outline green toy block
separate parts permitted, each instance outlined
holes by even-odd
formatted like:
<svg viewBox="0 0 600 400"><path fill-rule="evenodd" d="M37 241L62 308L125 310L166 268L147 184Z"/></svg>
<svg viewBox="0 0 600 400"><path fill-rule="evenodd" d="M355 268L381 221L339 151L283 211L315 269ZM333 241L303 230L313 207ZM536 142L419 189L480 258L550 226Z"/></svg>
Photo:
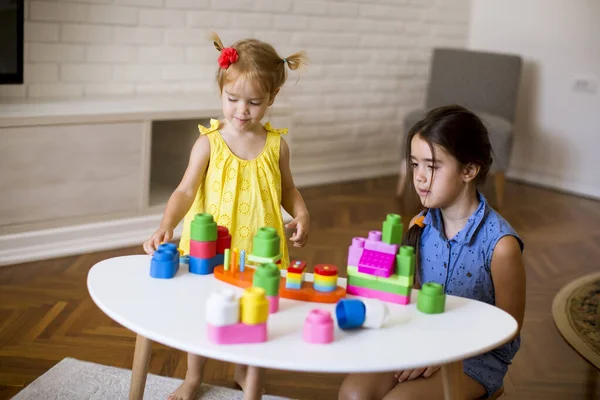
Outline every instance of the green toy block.
<svg viewBox="0 0 600 400"><path fill-rule="evenodd" d="M404 276L392 274L391 276L387 278L377 277L379 281L384 281L394 285L405 286L410 286L410 287L414 286L414 275L408 276Z"/></svg>
<svg viewBox="0 0 600 400"><path fill-rule="evenodd" d="M265 290L267 296L279 296L280 278L280 271L276 264L272 263L259 265L253 275L253 287L259 287Z"/></svg>
<svg viewBox="0 0 600 400"><path fill-rule="evenodd" d="M252 250L252 255L260 257L273 257L277 256L280 252L280 239L275 228L269 227L261 227L254 236Z"/></svg>
<svg viewBox="0 0 600 400"><path fill-rule="evenodd" d="M212 214L204 213L196 214L191 224L191 240L202 242L209 242L217 240L217 225L213 218Z"/></svg>
<svg viewBox="0 0 600 400"><path fill-rule="evenodd" d="M401 246L399 253L396 257L396 269L395 271L396 275L405 276L414 276L415 270L415 259L414 248L411 246Z"/></svg>
<svg viewBox="0 0 600 400"><path fill-rule="evenodd" d="M436 314L443 313L445 309L445 304L446 296L443 290L443 286L437 283L429 282L424 284L418 294L417 303L417 309L426 314Z"/></svg>
<svg viewBox="0 0 600 400"><path fill-rule="evenodd" d="M364 279L373 280L373 281L377 280L377 276L364 273L358 272L358 267L354 266L348 266L347 269L347 275L350 276L355 276L359 278Z"/></svg>
<svg viewBox="0 0 600 400"><path fill-rule="evenodd" d="M349 275L347 283L350 285L376 290L383 292L391 293L406 296L410 296L412 287L408 286L402 286L383 281L375 280L364 279L353 275Z"/></svg>
<svg viewBox="0 0 600 400"><path fill-rule="evenodd" d="M260 257L252 254L247 257L247 258L249 262L257 264L260 264L275 263L281 259L281 254L276 255L278 256L272 257Z"/></svg>
<svg viewBox="0 0 600 400"><path fill-rule="evenodd" d="M382 236L382 241L389 244L401 244L402 240L403 225L401 221L401 216L397 214L388 214L386 219L383 223Z"/></svg>

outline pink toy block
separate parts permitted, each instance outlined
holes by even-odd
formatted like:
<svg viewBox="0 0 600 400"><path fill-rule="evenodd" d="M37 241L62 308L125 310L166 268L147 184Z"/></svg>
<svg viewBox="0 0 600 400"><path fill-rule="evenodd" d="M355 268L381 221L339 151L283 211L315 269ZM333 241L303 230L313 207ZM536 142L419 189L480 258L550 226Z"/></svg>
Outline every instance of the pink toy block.
<svg viewBox="0 0 600 400"><path fill-rule="evenodd" d="M370 231L367 240L365 241L364 250L372 250L376 251L390 254L395 255L397 254L399 249L398 245L392 244L388 244L382 241L382 235L381 231Z"/></svg>
<svg viewBox="0 0 600 400"><path fill-rule="evenodd" d="M388 302L404 305L410 304L410 296L406 296L390 293L380 291L351 285L347 285L346 289L348 294L360 296L368 298L373 298Z"/></svg>
<svg viewBox="0 0 600 400"><path fill-rule="evenodd" d="M393 273L395 265L395 256L391 254L365 249L358 263L358 270L359 272L382 277L389 277Z"/></svg>
<svg viewBox="0 0 600 400"><path fill-rule="evenodd" d="M215 241L205 242L201 242L193 240L190 240L190 256L198 258L207 259L215 257L217 253L217 242Z"/></svg>
<svg viewBox="0 0 600 400"><path fill-rule="evenodd" d="M352 243L349 247L348 258L348 265L353 266L358 266L358 263L362 254L365 243L365 239L360 237L356 237L352 239Z"/></svg>
<svg viewBox="0 0 600 400"><path fill-rule="evenodd" d="M303 339L307 342L324 344L333 342L334 336L334 327L333 320L329 311L318 309L312 309L309 313L305 321L303 331Z"/></svg>
<svg viewBox="0 0 600 400"><path fill-rule="evenodd" d="M263 323L255 325L248 325L241 323L236 323L238 324L223 326L214 326L207 323L208 333L208 339L215 344L231 344L254 343L258 343L267 341L267 324Z"/></svg>
<svg viewBox="0 0 600 400"><path fill-rule="evenodd" d="M266 296L269 304L269 314L271 314L276 313L279 309L279 296Z"/></svg>

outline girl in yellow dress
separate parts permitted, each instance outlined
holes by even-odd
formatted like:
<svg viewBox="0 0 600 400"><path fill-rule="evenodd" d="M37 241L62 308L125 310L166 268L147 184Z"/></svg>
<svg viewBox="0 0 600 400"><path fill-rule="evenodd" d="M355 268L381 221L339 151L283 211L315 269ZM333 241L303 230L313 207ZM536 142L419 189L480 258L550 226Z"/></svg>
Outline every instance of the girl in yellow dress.
<svg viewBox="0 0 600 400"><path fill-rule="evenodd" d="M299 52L285 58L280 57L271 45L254 39L244 39L226 49L217 35L213 32L213 41L220 54L218 59L219 67L216 78L221 92L223 120L211 120L210 127L199 126L200 134L190 153L189 164L179 185L169 199L159 228L142 247L151 255L161 242L167 242L172 238L174 229L184 217L184 223L180 246L186 255L189 251L190 222L196 213L205 212L212 214L219 225L227 227L232 235L232 247L250 250L253 236L260 227L269 226L276 229L281 239L281 268L286 268L289 262L284 226L280 209L281 205L294 219L286 226L296 230L290 239L296 247L304 247L310 228L310 217L303 199L295 186L290 170L288 145L281 137L287 129L275 129L268 123L263 125L261 121L287 78L286 66L292 70L298 69L305 61L304 52ZM174 393L169 396L169 400L194 399L200 387L206 358L188 353L188 368L184 382ZM236 366L235 379L245 392L245 398L260 398L264 374L260 368Z"/></svg>

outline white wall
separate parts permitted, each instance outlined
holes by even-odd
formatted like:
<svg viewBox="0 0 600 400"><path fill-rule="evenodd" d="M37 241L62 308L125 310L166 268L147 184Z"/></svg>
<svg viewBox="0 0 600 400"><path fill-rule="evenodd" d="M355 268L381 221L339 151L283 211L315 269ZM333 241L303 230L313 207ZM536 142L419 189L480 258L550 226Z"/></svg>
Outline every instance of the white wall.
<svg viewBox="0 0 600 400"><path fill-rule="evenodd" d="M600 198L600 88L594 93L577 92L573 90L574 80L577 76L593 76L600 81L600 1L596 0L502 0L473 0L468 47L479 49L522 54L525 64L517 127L517 136L509 175L518 179Z"/></svg>
<svg viewBox="0 0 600 400"><path fill-rule="evenodd" d="M227 45L240 38L252 36L271 42L284 55L302 49L307 50L313 62L297 83L294 73L282 95L294 108L297 116L294 128L294 158L303 184L380 175L396 171L400 157L398 138L405 109L422 106L428 73L431 48L439 45L464 47L467 41L470 0L351 0L345 1L265 0L26 0L25 49L25 85L0 86L0 97L35 98L198 92L213 90L217 54L206 34L215 29Z"/></svg>

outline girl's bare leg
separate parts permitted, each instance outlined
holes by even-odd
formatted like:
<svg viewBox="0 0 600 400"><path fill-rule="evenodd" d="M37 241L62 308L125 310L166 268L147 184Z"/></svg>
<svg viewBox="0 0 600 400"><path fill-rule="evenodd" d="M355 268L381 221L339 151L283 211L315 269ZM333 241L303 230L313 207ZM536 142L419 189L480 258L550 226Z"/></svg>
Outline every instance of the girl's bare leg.
<svg viewBox="0 0 600 400"><path fill-rule="evenodd" d="M444 400L444 394L442 376L442 372L438 371L428 378L419 377L413 380L405 381L396 385L382 400ZM465 395L465 399L473 400L478 399L486 394L485 388L479 383L470 377L462 373L460 377L461 392Z"/></svg>
<svg viewBox="0 0 600 400"><path fill-rule="evenodd" d="M341 386L338 397L339 400L381 400L396 386L398 382L394 375L394 372L386 372L383 373L349 374L344 380Z"/></svg>
<svg viewBox="0 0 600 400"><path fill-rule="evenodd" d="M168 400L192 400L196 398L201 386L206 362L206 358L194 354L188 353L187 364L187 372L184 381L168 398Z"/></svg>

